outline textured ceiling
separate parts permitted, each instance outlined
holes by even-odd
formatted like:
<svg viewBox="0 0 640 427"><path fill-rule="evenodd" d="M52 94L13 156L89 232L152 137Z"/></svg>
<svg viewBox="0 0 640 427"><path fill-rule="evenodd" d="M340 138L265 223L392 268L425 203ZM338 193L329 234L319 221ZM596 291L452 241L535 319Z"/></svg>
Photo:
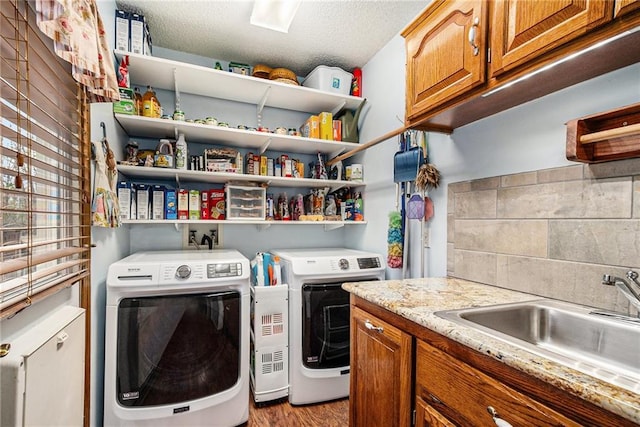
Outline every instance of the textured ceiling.
<svg viewBox="0 0 640 427"><path fill-rule="evenodd" d="M303 0L288 33L281 33L248 24L254 2L246 0L189 1L167 0L116 0L118 9L144 14L149 24L153 45L226 61L233 61L251 64L263 63L272 67L287 67L300 76L305 76L318 65L337 66L349 71L366 64L370 58L405 27L430 1L404 0L389 1L355 0L330 1L324 0Z"/></svg>

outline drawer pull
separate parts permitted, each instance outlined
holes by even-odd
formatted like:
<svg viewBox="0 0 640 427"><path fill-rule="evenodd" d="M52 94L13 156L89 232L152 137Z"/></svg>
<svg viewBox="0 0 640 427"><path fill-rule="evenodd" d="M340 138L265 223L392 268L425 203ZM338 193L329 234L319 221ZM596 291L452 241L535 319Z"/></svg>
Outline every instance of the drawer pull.
<svg viewBox="0 0 640 427"><path fill-rule="evenodd" d="M496 426L501 427L512 427L512 425L508 422L500 418L498 413L492 406L488 406L487 409L488 413L491 415L494 422Z"/></svg>
<svg viewBox="0 0 640 427"><path fill-rule="evenodd" d="M443 402L434 395L430 393L429 396L429 398L435 403L440 404Z"/></svg>
<svg viewBox="0 0 640 427"><path fill-rule="evenodd" d="M473 55L476 56L479 54L479 47L477 43L476 42L476 34L479 24L479 20L477 16L474 20L472 25L468 33L468 39L469 43L473 49Z"/></svg>
<svg viewBox="0 0 640 427"><path fill-rule="evenodd" d="M370 330L375 331L382 333L384 331L383 327L377 327L372 324L369 320L366 320L365 323L365 327Z"/></svg>

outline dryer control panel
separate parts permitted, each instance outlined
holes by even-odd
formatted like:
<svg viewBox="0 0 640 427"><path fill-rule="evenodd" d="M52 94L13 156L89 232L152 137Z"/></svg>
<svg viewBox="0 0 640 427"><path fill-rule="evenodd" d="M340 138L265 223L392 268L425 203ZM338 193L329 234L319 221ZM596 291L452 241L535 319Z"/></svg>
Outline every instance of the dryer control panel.
<svg viewBox="0 0 640 427"><path fill-rule="evenodd" d="M233 277L242 276L242 263L217 263L215 264L207 264L207 278L211 279L212 278Z"/></svg>

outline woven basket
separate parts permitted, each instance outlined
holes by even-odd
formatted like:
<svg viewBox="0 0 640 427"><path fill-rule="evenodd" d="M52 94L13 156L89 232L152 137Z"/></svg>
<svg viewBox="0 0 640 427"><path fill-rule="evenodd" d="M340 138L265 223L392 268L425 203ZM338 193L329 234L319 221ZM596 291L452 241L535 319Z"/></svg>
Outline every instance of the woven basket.
<svg viewBox="0 0 640 427"><path fill-rule="evenodd" d="M269 74L269 80L275 80L292 84L298 85L297 78L294 72L288 69L284 68L273 68Z"/></svg>
<svg viewBox="0 0 640 427"><path fill-rule="evenodd" d="M266 65L262 64L256 64L254 67L253 71L252 76L265 79L269 79L269 75L272 70L272 68Z"/></svg>

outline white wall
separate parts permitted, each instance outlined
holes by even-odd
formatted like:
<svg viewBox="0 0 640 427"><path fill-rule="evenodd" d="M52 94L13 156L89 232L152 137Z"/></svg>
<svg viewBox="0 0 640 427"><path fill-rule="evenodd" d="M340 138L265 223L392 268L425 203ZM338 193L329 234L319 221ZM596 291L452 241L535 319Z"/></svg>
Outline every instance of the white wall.
<svg viewBox="0 0 640 427"><path fill-rule="evenodd" d="M573 164L565 158L566 129L564 124L569 120L635 103L640 99L640 63L625 68L568 88L457 129L450 135L429 133L430 159L441 172L441 187L429 193L434 203L435 216L428 224L431 246L427 251L426 276L446 276L446 241L447 183ZM364 94L373 104L370 114L364 122L365 141L389 131L399 124L395 116L404 117L404 40L398 35L363 68ZM364 163L368 185L365 199L366 217L370 224L360 237L357 247L380 250L386 253L386 231L387 213L393 208L395 195L392 181L393 157L397 145L395 138L366 151ZM411 248L415 276L418 263L419 241ZM518 90L517 85L508 90Z"/></svg>

